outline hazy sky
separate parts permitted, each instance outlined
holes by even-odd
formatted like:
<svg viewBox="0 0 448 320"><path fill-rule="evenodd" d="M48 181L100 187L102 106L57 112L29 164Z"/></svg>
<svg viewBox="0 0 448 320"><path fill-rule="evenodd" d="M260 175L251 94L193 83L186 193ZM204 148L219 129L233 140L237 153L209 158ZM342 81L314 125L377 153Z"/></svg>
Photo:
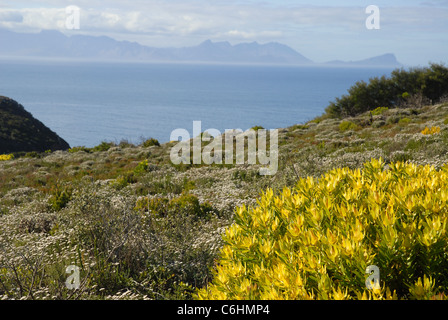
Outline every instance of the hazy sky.
<svg viewBox="0 0 448 320"><path fill-rule="evenodd" d="M267 0L263 1L247 0L170 0L166 1L148 0L110 0L106 1L92 0L62 1L53 0L37 1L2 0L0 4L0 27L19 32L35 32L45 29L59 30L67 34L107 35L119 40L128 40L151 46L164 47L169 46L176 47L196 45L205 40L228 41L233 44L243 42L256 41L263 43L274 41L286 44L316 62L322 62L339 59L344 60L358 60L390 52L395 53L399 61L408 65L427 65L428 61L448 63L448 0L430 0L426 1L400 0L389 1L377 0L354 0L342 1L318 0L311 1L293 0ZM65 8L69 5L76 5L81 9L80 30L67 30L65 26L67 15ZM365 23L369 15L365 12L368 5L377 5L380 10L380 30L367 30Z"/></svg>

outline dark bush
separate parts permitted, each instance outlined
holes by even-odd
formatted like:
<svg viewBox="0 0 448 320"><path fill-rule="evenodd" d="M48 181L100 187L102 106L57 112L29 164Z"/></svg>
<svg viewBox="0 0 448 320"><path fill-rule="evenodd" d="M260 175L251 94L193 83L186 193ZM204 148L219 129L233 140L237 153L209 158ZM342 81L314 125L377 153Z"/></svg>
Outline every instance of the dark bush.
<svg viewBox="0 0 448 320"><path fill-rule="evenodd" d="M368 83L361 81L358 82L348 90L348 94L336 99L326 108L326 114L331 117L336 118L351 116L355 116L364 112L374 110L379 107L388 108L392 108L405 105L406 106L420 107L427 103L438 103L448 92L448 68L441 64L430 64L430 66L425 68L397 69L392 72L390 79L385 76L371 78Z"/></svg>

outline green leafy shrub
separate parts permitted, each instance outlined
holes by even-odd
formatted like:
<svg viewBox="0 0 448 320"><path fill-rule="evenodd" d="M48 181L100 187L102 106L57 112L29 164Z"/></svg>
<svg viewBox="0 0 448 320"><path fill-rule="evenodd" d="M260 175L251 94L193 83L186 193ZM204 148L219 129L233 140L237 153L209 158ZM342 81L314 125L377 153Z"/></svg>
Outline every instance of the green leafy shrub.
<svg viewBox="0 0 448 320"><path fill-rule="evenodd" d="M291 132L297 130L305 130L309 128L309 126L305 125L297 124L295 125L291 127L290 126L290 130Z"/></svg>
<svg viewBox="0 0 448 320"><path fill-rule="evenodd" d="M143 147L147 148L153 146L160 146L160 144L158 140L153 138L152 138L145 140L142 144Z"/></svg>
<svg viewBox="0 0 448 320"><path fill-rule="evenodd" d="M143 173L147 172L148 168L149 168L149 164L147 159L142 161L134 168L134 174L139 175L143 174Z"/></svg>
<svg viewBox="0 0 448 320"><path fill-rule="evenodd" d="M136 176L133 171L130 171L123 174L118 177L112 182L112 186L117 189L122 189L129 185L137 182L137 180Z"/></svg>
<svg viewBox="0 0 448 320"><path fill-rule="evenodd" d="M398 122L399 125L406 125L410 123L411 121L411 119L406 117L405 118L401 118Z"/></svg>
<svg viewBox="0 0 448 320"><path fill-rule="evenodd" d="M75 146L77 147L73 147L68 150L69 153L83 152L90 153L92 150L91 149L84 146Z"/></svg>
<svg viewBox="0 0 448 320"><path fill-rule="evenodd" d="M34 151L32 152L28 152L23 156L26 158L40 158L42 157L40 153Z"/></svg>
<svg viewBox="0 0 448 320"><path fill-rule="evenodd" d="M392 72L388 79L386 76L370 78L368 83L364 81L357 82L349 89L347 94L335 99L326 109L326 114L331 117L337 118L357 115L367 111L374 110L376 106L381 105L386 108L391 108L398 107L408 102L411 98L419 97L419 101L429 100L435 103L443 98L448 92L448 68L441 64L430 64L430 66L423 68L397 69Z"/></svg>
<svg viewBox="0 0 448 320"><path fill-rule="evenodd" d="M56 211L59 211L65 207L72 198L72 188L64 186L64 187L60 185L55 185L51 190L52 197L49 199L49 203L52 208Z"/></svg>
<svg viewBox="0 0 448 320"><path fill-rule="evenodd" d="M342 121L339 126L339 130L342 132L343 132L351 130L356 130L360 127L354 123L350 121Z"/></svg>
<svg viewBox="0 0 448 320"><path fill-rule="evenodd" d="M170 202L168 198L164 198L156 197L157 198L141 197L143 198L138 199L136 203L135 210L140 211L151 212L156 215L161 216L166 216L167 213L169 208L169 202Z"/></svg>
<svg viewBox="0 0 448 320"><path fill-rule="evenodd" d="M412 139L408 141L404 149L404 151L413 151L415 152L421 149L425 146L425 141Z"/></svg>
<svg viewBox="0 0 448 320"><path fill-rule="evenodd" d="M199 199L195 196L191 194L187 194L183 193L180 197L174 198L174 199L170 201L169 206L173 209L179 212L179 211L186 212L196 215L201 215L202 212L200 202L199 204Z"/></svg>
<svg viewBox="0 0 448 320"><path fill-rule="evenodd" d="M161 175L156 173L154 174L146 175L140 178L139 182L142 184L142 195L151 194L153 195L158 194L181 194L182 192L194 189L195 186L193 181L191 181L186 178L182 180L178 179L173 179L173 176L171 174L167 174Z"/></svg>
<svg viewBox="0 0 448 320"><path fill-rule="evenodd" d="M107 142L103 141L98 145L92 148L91 150L94 152L108 151L111 147L115 146L115 144L111 142Z"/></svg>
<svg viewBox="0 0 448 320"><path fill-rule="evenodd" d="M258 131L258 130L262 130L265 128L261 126L255 126L251 128L251 130Z"/></svg>
<svg viewBox="0 0 448 320"><path fill-rule="evenodd" d="M387 171L381 159L365 163L363 170L334 169L317 179L311 177L300 179L294 188L285 188L277 196L269 189L261 196L256 207L241 207L236 210L235 223L228 228L223 238L225 244L211 284L197 292L198 299L384 299L431 299L448 296L448 280L446 273L448 262L448 165L437 171L433 166L418 166L414 164L392 163ZM369 266L377 266L380 273L379 283L368 289L368 275L367 270Z"/></svg>
<svg viewBox="0 0 448 320"><path fill-rule="evenodd" d="M209 202L200 203L198 198L195 195L184 193L181 196L171 199L155 197L155 198L143 197L137 200L135 209L153 213L157 216L165 217L168 213L179 214L186 214L194 217L203 218L209 218L212 214L216 214L218 213Z"/></svg>
<svg viewBox="0 0 448 320"><path fill-rule="evenodd" d="M379 107L371 111L372 115L381 115L385 112L389 110L389 108L385 107Z"/></svg>

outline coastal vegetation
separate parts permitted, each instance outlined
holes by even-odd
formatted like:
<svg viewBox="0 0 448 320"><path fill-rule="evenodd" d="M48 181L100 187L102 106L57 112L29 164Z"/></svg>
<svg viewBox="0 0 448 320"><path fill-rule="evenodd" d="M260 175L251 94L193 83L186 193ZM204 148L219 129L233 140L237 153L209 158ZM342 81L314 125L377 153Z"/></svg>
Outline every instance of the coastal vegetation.
<svg viewBox="0 0 448 320"><path fill-rule="evenodd" d="M338 98L327 107L326 111L326 115L330 117L339 117L354 116L367 111L375 110L379 112L388 108L405 107L407 106L420 107L424 105L437 103L448 98L448 68L441 64L432 63L429 67L412 68L408 70L404 69L397 69L392 72L390 78L386 76L371 78L368 83L364 81L359 81L348 90L348 94ZM374 111L372 114L376 115Z"/></svg>
<svg viewBox="0 0 448 320"><path fill-rule="evenodd" d="M170 151L176 142L159 143L156 139L145 139L139 144L124 141L117 143L104 141L94 148L75 146L61 150L2 151L0 157L0 297L4 299L212 299L220 298L267 299L445 299L448 292L445 271L447 267L447 224L448 102L444 97L445 67L432 65L428 68L408 71L396 70L393 75L400 85L391 101L388 89L382 97L383 84L393 83L385 78L355 87L349 96L339 98L324 116L279 130L279 162L277 175L263 176L258 173L261 165L213 164L171 164ZM366 267L376 265L380 271L380 289L366 289ZM74 291L66 286L67 266L77 266L80 271L80 287ZM370 92L365 101L359 93Z"/></svg>

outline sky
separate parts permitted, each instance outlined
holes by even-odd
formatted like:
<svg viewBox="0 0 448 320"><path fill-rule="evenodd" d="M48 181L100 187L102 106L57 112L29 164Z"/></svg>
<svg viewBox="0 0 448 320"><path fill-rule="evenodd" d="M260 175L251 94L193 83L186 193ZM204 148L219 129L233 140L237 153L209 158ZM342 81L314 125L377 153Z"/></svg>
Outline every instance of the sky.
<svg viewBox="0 0 448 320"><path fill-rule="evenodd" d="M209 39L213 41L228 41L233 44L256 41L260 43L275 42L286 44L315 62L324 62L334 60L359 60L387 53L394 53L399 61L408 66L424 66L431 62L448 63L448 0L396 0L392 1L376 0L349 0L345 1L321 0L307 1L293 0L166 0L110 0L106 1L92 0L61 1L55 0L34 1L2 0L0 4L0 27L17 32L38 32L43 29L58 30L66 34L105 35L118 40L136 41L144 45L159 47L176 47L193 46ZM80 20L79 29L68 30L66 26L68 15L65 8L72 5L80 7ZM372 13L365 13L368 5L376 5L379 12L379 29L367 29L366 21Z"/></svg>

